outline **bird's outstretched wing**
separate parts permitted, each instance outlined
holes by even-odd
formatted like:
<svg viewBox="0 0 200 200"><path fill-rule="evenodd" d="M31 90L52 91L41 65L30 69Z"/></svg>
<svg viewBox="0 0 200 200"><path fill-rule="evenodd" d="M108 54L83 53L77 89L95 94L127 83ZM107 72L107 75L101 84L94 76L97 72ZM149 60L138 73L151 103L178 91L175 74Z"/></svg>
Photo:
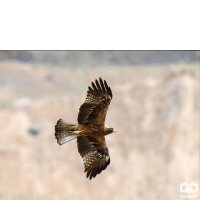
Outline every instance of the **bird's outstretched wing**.
<svg viewBox="0 0 200 200"><path fill-rule="evenodd" d="M80 124L89 123L93 124L102 125L104 124L107 111L112 98L112 92L106 81L103 82L101 78L99 78L99 83L96 79L95 81L96 85L92 82L92 89L89 85L86 98L83 104L79 107L78 122Z"/></svg>
<svg viewBox="0 0 200 200"><path fill-rule="evenodd" d="M77 142L78 150L83 160L84 164L85 172L87 172L87 178L89 177L90 180L96 176L96 175L101 173L102 170L105 170L110 163L110 158L109 154L108 149L106 146L105 139L105 137L100 137L82 136L78 136L77 138Z"/></svg>

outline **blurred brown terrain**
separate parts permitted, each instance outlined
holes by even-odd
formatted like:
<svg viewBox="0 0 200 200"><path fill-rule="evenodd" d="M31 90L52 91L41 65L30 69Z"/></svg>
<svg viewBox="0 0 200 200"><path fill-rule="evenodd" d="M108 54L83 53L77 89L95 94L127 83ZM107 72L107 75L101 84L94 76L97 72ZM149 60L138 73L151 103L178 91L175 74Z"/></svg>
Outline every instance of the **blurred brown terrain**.
<svg viewBox="0 0 200 200"><path fill-rule="evenodd" d="M41 65L23 64L19 62L7 63L0 63L0 126L1 130L0 137L0 199L11 200L41 200L45 199L52 200L64 199L69 200L100 200L104 199L125 200L153 200L157 199L168 200L180 199L180 184L184 182L195 182L199 184L199 80L199 65L189 64L170 65L161 67L137 68L129 67L75 68L45 67ZM105 137L111 158L111 162L107 169L94 179L90 180L86 178L81 159L77 151L76 139L62 146L58 146L54 137L54 125L59 117L71 122L76 122L79 107L82 103L86 95L87 88L93 81L100 77L106 79L113 92L113 98L106 119L106 124L115 128L118 132Z"/></svg>

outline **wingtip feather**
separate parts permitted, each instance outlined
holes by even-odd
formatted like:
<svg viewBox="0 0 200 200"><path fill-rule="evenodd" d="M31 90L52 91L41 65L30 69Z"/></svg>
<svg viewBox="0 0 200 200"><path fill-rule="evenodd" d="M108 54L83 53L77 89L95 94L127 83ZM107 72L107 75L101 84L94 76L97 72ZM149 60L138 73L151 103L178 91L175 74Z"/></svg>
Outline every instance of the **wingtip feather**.
<svg viewBox="0 0 200 200"><path fill-rule="evenodd" d="M92 86L94 90L94 91L98 93L98 91L95 84L92 82Z"/></svg>
<svg viewBox="0 0 200 200"><path fill-rule="evenodd" d="M103 82L101 78L99 78L100 84L104 92L106 92L106 90Z"/></svg>

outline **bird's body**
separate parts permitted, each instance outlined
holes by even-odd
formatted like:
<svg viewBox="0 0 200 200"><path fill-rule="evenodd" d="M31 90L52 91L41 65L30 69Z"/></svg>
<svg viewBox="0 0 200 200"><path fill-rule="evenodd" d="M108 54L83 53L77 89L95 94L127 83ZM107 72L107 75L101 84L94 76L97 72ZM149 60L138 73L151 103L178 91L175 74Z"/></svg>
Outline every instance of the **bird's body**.
<svg viewBox="0 0 200 200"><path fill-rule="evenodd" d="M92 89L89 85L89 89L86 98L84 102L81 106L79 110L78 119L77 118L78 123L75 124L69 123L61 119L58 120L55 126L55 136L59 145L61 145L73 139L77 138L77 142L78 150L80 154L83 159L85 168L85 172L87 172L87 177L93 178L103 170L110 164L110 159L104 136L109 134L115 132L115 130L105 125L105 119L106 115L110 102L112 98L112 93L110 87L108 87L107 83L100 78L99 81L95 81L96 85L92 82Z"/></svg>

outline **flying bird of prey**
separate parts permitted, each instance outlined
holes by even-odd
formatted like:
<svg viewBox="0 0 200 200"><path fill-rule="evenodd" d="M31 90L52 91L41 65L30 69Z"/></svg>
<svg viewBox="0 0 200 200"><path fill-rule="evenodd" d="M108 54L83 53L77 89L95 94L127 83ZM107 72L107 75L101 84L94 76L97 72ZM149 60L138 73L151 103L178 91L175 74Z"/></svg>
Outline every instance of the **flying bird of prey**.
<svg viewBox="0 0 200 200"><path fill-rule="evenodd" d="M92 81L92 87L88 87L87 95L82 105L80 106L76 124L67 122L62 119L58 120L55 126L55 137L57 140L57 144L61 145L74 139L77 138L77 143L78 151L82 157L85 170L87 173L87 178L91 179L96 177L96 175L101 173L102 170L105 170L110 163L110 159L109 152L105 140L105 136L114 132L116 132L114 129L104 124L108 108L110 103L112 99L112 92L106 81L103 82L101 78L99 78L99 81L95 80L96 86Z"/></svg>

